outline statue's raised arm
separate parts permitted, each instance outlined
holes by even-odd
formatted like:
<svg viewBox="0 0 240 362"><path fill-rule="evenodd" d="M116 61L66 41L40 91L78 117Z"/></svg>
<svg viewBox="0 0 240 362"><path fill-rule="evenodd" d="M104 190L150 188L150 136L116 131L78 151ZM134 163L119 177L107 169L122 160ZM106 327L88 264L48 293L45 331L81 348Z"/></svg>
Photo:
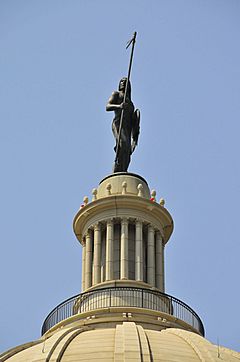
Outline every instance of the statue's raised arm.
<svg viewBox="0 0 240 362"><path fill-rule="evenodd" d="M127 78L122 78L119 83L118 91L113 92L111 96L108 101L106 108L107 111L114 111L115 115L112 124L112 129L116 142L114 149L116 153L115 162L113 172L127 172L128 167L130 162L131 155L135 149L138 142L138 139L140 127L140 112L138 109L134 110L134 105L131 100L131 85L129 80L127 83Z"/></svg>

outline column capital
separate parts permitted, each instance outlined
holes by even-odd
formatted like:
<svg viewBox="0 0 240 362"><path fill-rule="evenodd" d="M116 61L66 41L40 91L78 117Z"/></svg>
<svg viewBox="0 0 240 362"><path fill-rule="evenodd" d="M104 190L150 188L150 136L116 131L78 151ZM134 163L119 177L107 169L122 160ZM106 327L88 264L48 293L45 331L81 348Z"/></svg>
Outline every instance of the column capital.
<svg viewBox="0 0 240 362"><path fill-rule="evenodd" d="M148 231L152 232L156 231L154 229L154 226L151 224L149 224L147 225Z"/></svg>
<svg viewBox="0 0 240 362"><path fill-rule="evenodd" d="M129 221L127 217L122 217L121 220L121 224L125 224L123 223L128 224L129 222Z"/></svg>
<svg viewBox="0 0 240 362"><path fill-rule="evenodd" d="M164 239L162 234L160 230L157 229L156 232L156 237L157 239L161 239L163 242L163 238Z"/></svg>
<svg viewBox="0 0 240 362"><path fill-rule="evenodd" d="M84 237L85 235L85 239L86 238L90 237L91 239L93 231L92 227L91 227L87 229L87 232L86 230Z"/></svg>
<svg viewBox="0 0 240 362"><path fill-rule="evenodd" d="M94 231L100 231L102 226L101 227L101 223L100 222L96 222L93 226Z"/></svg>

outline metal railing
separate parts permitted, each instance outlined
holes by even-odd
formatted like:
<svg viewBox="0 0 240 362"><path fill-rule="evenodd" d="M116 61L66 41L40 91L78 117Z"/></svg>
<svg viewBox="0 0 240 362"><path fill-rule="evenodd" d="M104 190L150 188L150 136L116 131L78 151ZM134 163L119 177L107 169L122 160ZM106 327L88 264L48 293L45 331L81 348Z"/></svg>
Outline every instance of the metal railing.
<svg viewBox="0 0 240 362"><path fill-rule="evenodd" d="M130 287L114 287L110 288L106 288L83 293L74 296L61 303L51 311L44 321L42 328L42 335L59 322L72 316L77 314L102 308L113 307L132 307L145 308L166 313L179 319L185 322L197 330L200 334L204 336L204 329L202 321L193 309L180 300L170 295L156 291L147 289Z"/></svg>

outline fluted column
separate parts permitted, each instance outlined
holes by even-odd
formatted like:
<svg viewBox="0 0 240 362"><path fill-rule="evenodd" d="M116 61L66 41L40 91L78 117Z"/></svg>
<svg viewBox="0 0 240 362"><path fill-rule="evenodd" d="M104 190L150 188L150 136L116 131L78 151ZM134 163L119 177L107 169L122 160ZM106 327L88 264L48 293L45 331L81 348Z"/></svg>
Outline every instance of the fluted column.
<svg viewBox="0 0 240 362"><path fill-rule="evenodd" d="M85 266L85 289L89 288L92 284L92 248L93 238L92 231L90 230L88 230L86 236L86 247Z"/></svg>
<svg viewBox="0 0 240 362"><path fill-rule="evenodd" d="M93 266L93 285L97 284L101 282L101 228L99 223L98 222L95 226L94 224L94 247Z"/></svg>
<svg viewBox="0 0 240 362"><path fill-rule="evenodd" d="M127 218L122 218L121 223L121 236L120 255L120 259L121 257L120 264L120 279L128 279L128 222Z"/></svg>
<svg viewBox="0 0 240 362"><path fill-rule="evenodd" d="M159 231L156 234L156 287L162 291L163 293L164 291L164 249L163 240L161 235Z"/></svg>
<svg viewBox="0 0 240 362"><path fill-rule="evenodd" d="M104 282L106 277L106 271L105 273L106 269L106 232L104 236L104 238L102 235L101 246L101 282Z"/></svg>
<svg viewBox="0 0 240 362"><path fill-rule="evenodd" d="M147 251L147 281L150 285L155 286L155 250L154 230L153 226L149 225L148 228L148 232Z"/></svg>
<svg viewBox="0 0 240 362"><path fill-rule="evenodd" d="M143 236L142 225L142 221L138 220L136 220L135 227L135 280L139 281L143 281Z"/></svg>
<svg viewBox="0 0 240 362"><path fill-rule="evenodd" d="M106 281L109 280L113 280L113 222L112 220L108 220L107 222L106 235Z"/></svg>
<svg viewBox="0 0 240 362"><path fill-rule="evenodd" d="M86 245L85 240L83 240L82 249L82 291L86 290L85 289L85 266L86 250Z"/></svg>
<svg viewBox="0 0 240 362"><path fill-rule="evenodd" d="M162 241L162 291L165 292L165 259L164 254L165 246L163 240Z"/></svg>

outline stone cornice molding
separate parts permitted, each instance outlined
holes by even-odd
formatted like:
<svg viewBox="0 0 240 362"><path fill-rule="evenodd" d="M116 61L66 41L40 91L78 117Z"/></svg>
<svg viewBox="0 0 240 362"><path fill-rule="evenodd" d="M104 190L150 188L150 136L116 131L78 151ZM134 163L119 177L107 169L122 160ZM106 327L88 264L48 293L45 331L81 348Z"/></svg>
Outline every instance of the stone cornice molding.
<svg viewBox="0 0 240 362"><path fill-rule="evenodd" d="M76 236L81 243L82 237L88 229L98 222L106 222L106 220L116 218L129 218L129 214L133 219L141 219L145 222L152 224L154 228L160 231L165 243L167 242L171 235L173 230L173 220L168 211L157 203L151 201L137 196L121 195L116 196L111 196L99 199L90 203L78 211L78 212L73 221L73 228Z"/></svg>

